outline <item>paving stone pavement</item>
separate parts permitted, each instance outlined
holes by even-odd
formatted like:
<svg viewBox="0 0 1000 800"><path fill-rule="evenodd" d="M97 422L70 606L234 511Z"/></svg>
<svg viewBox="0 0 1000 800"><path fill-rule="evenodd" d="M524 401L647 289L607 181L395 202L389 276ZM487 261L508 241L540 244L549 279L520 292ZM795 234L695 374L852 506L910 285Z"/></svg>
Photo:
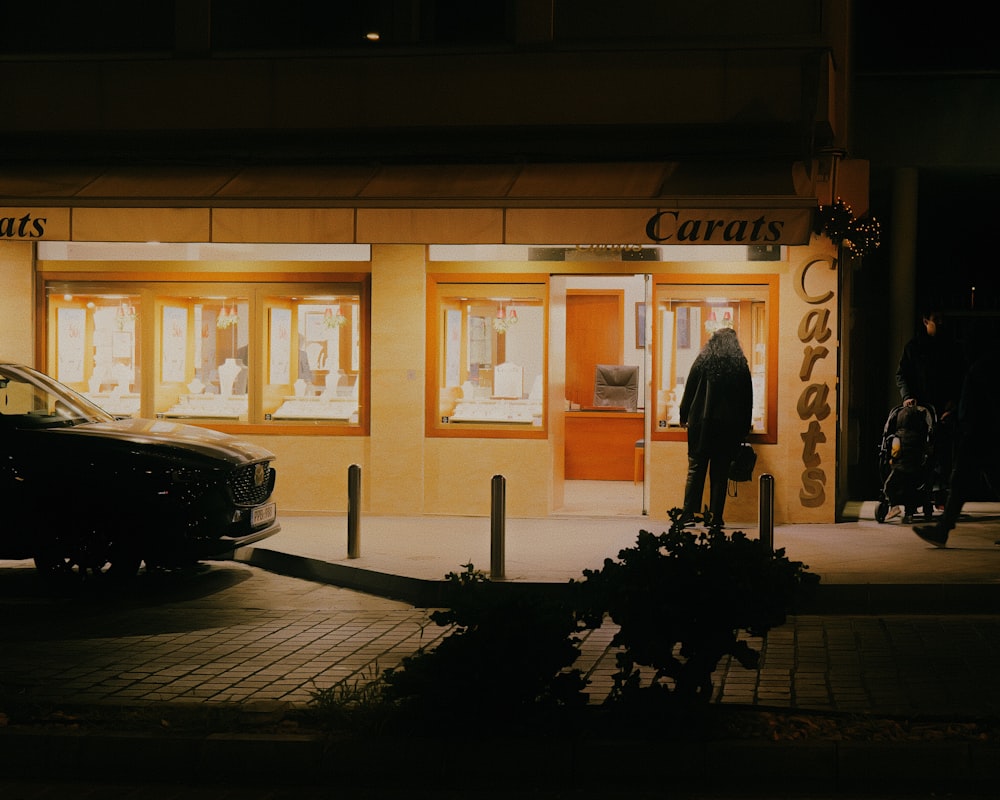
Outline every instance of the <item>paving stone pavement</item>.
<svg viewBox="0 0 1000 800"><path fill-rule="evenodd" d="M208 797L238 800L293 797L599 797L614 796L698 798L823 797L910 798L994 796L1000 761L996 742L964 739L908 742L733 740L664 748L658 741L548 740L408 739L398 748L272 728L205 733L184 726L192 707L239 714L240 723L275 723L319 689L365 681L445 634L420 607L360 591L272 571L241 561L218 561L191 572L140 580L127 593L74 592L55 596L43 590L29 563L0 561L0 611L4 618L0 684L0 798L18 800L54 797ZM751 644L763 654L755 671L724 661L715 677L716 701L779 710L848 712L849 721L887 714L930 723L997 719L1000 703L994 677L1000 664L1000 614L800 614ZM591 701L598 704L611 688L613 624L585 634L577 666L591 679ZM137 733L119 725L140 709L166 727ZM35 713L36 725L16 724L26 709ZM90 727L107 710L111 728Z"/></svg>
<svg viewBox="0 0 1000 800"><path fill-rule="evenodd" d="M40 589L28 564L0 561L0 605L5 606L4 658L0 664L0 698L49 705L189 703L230 704L265 700L307 705L316 691L344 681L362 683L446 634L429 619L428 611L400 602L270 572L245 564L212 561L203 572L173 580L140 584L130 597L93 595L49 597ZM716 701L788 709L903 715L970 717L1000 714L1000 615L950 615L796 616L763 639L747 638L763 656L756 671L725 660L715 675ZM609 623L584 635L577 665L590 680L591 703L601 702L611 688L616 656L609 644L616 628Z"/></svg>
<svg viewBox="0 0 1000 800"><path fill-rule="evenodd" d="M423 609L345 589L284 576L229 562L212 562L197 574L138 582L126 595L82 593L51 597L40 587L28 563L0 562L0 604L6 606L5 656L0 667L0 695L21 702L86 704L185 703L242 703L259 700L280 700L306 704L315 690L395 664L443 634Z"/></svg>

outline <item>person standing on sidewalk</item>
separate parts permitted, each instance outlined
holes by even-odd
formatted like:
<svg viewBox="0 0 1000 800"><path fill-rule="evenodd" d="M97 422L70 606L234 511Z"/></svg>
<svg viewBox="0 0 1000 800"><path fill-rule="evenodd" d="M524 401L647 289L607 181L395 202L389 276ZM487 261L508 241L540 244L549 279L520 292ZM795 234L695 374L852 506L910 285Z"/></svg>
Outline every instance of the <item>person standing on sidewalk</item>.
<svg viewBox="0 0 1000 800"><path fill-rule="evenodd" d="M975 361L966 374L956 415L957 433L953 468L944 512L935 524L913 526L913 530L920 538L939 547L946 547L950 531L954 528L963 506L976 486L978 478L983 475L994 494L1000 489L1000 351L993 342L993 347Z"/></svg>
<svg viewBox="0 0 1000 800"><path fill-rule="evenodd" d="M954 338L942 312L931 306L921 315L924 329L905 345L897 369L895 379L904 406L929 405L933 407L936 418L934 433L934 456L939 475L939 490L935 496L935 504L939 507L944 504L947 484L951 473L955 443L955 417L967 364L961 344Z"/></svg>
<svg viewBox="0 0 1000 800"><path fill-rule="evenodd" d="M715 331L695 360L687 377L679 411L680 424L687 428L689 468L685 487L682 524L688 524L701 509L706 474L710 473L710 501L711 525L724 526L723 513L726 500L730 466L739 447L751 430L753 397L752 382L748 363L733 328L723 327Z"/></svg>

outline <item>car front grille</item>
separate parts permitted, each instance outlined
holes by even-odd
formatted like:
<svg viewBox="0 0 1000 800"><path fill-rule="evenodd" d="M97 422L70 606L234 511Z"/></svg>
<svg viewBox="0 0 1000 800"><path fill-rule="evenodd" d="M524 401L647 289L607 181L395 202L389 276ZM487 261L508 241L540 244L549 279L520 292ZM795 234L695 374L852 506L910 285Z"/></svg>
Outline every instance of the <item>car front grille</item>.
<svg viewBox="0 0 1000 800"><path fill-rule="evenodd" d="M273 470L269 462L254 464L239 468L229 477L229 484L235 502L239 505L256 505L265 501L271 493L274 481ZM258 474L258 470L262 470L262 474Z"/></svg>

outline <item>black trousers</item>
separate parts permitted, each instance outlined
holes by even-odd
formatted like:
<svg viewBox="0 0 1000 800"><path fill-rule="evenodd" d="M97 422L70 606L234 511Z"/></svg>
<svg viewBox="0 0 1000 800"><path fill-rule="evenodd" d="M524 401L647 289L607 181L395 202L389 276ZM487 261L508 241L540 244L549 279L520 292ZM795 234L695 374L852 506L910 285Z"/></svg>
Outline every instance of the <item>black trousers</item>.
<svg viewBox="0 0 1000 800"><path fill-rule="evenodd" d="M934 429L934 457L937 476L937 487L934 493L934 500L939 506L944 504L948 493L958 445L956 441L956 421L954 413L939 421Z"/></svg>
<svg viewBox="0 0 1000 800"><path fill-rule="evenodd" d="M956 447L947 498L943 512L938 524L949 530L954 528L965 503L976 488L978 481L981 477L994 494L1000 493L1000 468L996 456L996 443L989 438L981 438L966 435Z"/></svg>
<svg viewBox="0 0 1000 800"><path fill-rule="evenodd" d="M722 522L727 493L730 466L740 442L725 441L717 443L708 450L688 453L689 466L685 488L683 513L685 517L701 511L706 474L709 478L709 508L713 522Z"/></svg>

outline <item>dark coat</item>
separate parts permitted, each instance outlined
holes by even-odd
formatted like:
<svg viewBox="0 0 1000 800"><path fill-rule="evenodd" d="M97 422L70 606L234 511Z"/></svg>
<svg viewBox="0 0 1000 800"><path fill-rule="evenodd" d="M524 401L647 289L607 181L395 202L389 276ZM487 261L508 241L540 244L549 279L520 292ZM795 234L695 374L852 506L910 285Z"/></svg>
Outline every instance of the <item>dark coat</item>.
<svg viewBox="0 0 1000 800"><path fill-rule="evenodd" d="M913 398L917 403L933 405L938 417L957 408L967 364L962 347L956 340L943 333L932 337L925 333L920 333L905 345L896 373L896 383L903 401Z"/></svg>
<svg viewBox="0 0 1000 800"><path fill-rule="evenodd" d="M958 412L958 421L961 445L966 450L981 450L990 453L990 460L996 461L996 447L1000 445L1000 411L998 401L1000 397L1000 354L990 352L976 361L966 374Z"/></svg>
<svg viewBox="0 0 1000 800"><path fill-rule="evenodd" d="M723 448L732 447L745 440L750 431L752 422L753 390L749 368L745 361L740 368L720 374L711 374L706 367L705 359L700 354L692 366L688 376L679 410L680 423L688 428L688 453L706 453Z"/></svg>

